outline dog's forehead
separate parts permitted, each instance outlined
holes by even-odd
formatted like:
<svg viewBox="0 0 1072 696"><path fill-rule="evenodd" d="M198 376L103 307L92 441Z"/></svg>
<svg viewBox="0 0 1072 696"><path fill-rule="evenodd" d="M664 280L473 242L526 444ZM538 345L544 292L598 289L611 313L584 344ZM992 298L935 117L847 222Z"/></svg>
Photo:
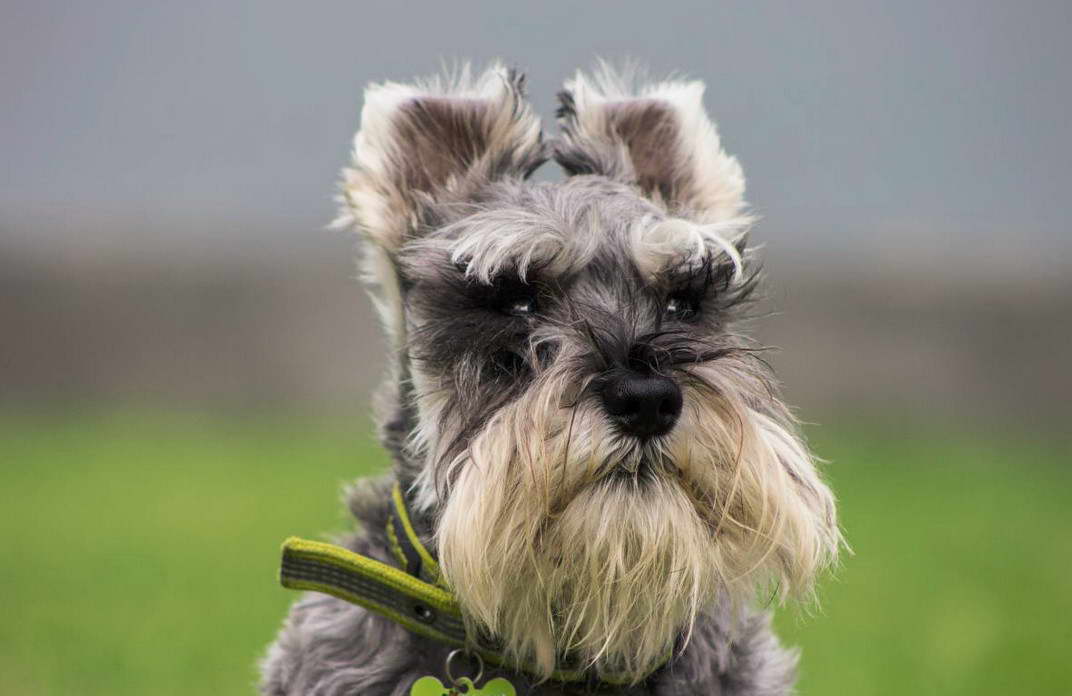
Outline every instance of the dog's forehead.
<svg viewBox="0 0 1072 696"><path fill-rule="evenodd" d="M665 213L630 187L599 177L572 177L564 182L504 183L490 185L468 200L453 202L436 210L432 223L407 251L411 267L418 255L424 265L434 262L464 266L470 276L485 282L506 269L524 274L535 270L554 275L567 275L595 266L636 266L634 237L638 228L648 228L667 218Z"/></svg>

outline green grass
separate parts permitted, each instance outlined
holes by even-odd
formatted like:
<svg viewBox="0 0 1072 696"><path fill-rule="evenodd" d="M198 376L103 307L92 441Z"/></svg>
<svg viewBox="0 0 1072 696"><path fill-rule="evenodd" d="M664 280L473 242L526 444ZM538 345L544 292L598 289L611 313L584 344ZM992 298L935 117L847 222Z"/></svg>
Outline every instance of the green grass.
<svg viewBox="0 0 1072 696"><path fill-rule="evenodd" d="M816 449L834 462L827 468L841 503L842 524L855 553L822 592L822 613L800 623L792 614L780 616L784 636L803 647L801 694L851 694L858 696L905 694L973 695L1000 694L1060 695L1072 692L1072 664L1068 656L1072 638L1072 449L1065 442L1038 442L1025 439L901 434L898 438L829 431L813 438Z"/></svg>
<svg viewBox="0 0 1072 696"><path fill-rule="evenodd" d="M257 660L294 596L275 584L278 544L288 534L315 536L343 528L339 483L386 465L363 422L322 424L271 419L200 419L189 416L134 415L33 418L9 414L0 418L0 516L5 542L0 567L0 695L251 694ZM790 608L778 618L783 636L803 649L802 696L1066 694L1072 686L1072 476L1068 443L918 433L874 436L883 429L825 429L812 433L817 450L832 461L827 470L839 495L845 531L856 552L822 588L822 609L807 617Z"/></svg>

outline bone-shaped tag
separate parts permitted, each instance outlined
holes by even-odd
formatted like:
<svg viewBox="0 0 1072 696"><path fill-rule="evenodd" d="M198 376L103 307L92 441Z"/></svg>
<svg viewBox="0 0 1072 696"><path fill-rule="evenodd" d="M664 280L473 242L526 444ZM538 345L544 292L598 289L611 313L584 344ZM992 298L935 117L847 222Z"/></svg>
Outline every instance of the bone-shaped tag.
<svg viewBox="0 0 1072 696"><path fill-rule="evenodd" d="M414 682L410 690L410 696L450 696L453 690L449 690L444 686L440 680L432 676L424 676Z"/></svg>
<svg viewBox="0 0 1072 696"><path fill-rule="evenodd" d="M431 676L425 676L415 681L410 690L410 696L468 696L516 696L516 691L511 683L503 678L493 678L478 689L469 678L459 678L457 687L446 687L438 678ZM464 687L464 691L459 689Z"/></svg>

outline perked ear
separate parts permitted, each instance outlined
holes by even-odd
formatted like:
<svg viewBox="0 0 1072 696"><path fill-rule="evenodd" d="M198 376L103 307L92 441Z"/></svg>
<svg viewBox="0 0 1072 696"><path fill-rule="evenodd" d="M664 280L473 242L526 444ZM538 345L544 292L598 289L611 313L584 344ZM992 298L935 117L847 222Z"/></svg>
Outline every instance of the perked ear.
<svg viewBox="0 0 1072 696"><path fill-rule="evenodd" d="M497 179L528 177L546 158L539 119L524 99L524 75L498 64L475 76L466 65L450 76L438 77L409 84L387 82L366 88L360 128L354 139L352 167L343 170L339 215L332 227L357 230L363 237L362 271L374 304L397 354L406 340L401 285L396 262L397 250L422 227L430 204L464 199L480 185Z"/></svg>
<svg viewBox="0 0 1072 696"><path fill-rule="evenodd" d="M475 76L466 65L453 75L405 84L388 82L371 86L365 91L360 129L354 139L352 167L343 171L340 217L335 224L339 227L358 226L380 250L392 255L420 224L428 203L462 197L479 183L506 177L527 177L546 159L539 119L524 99L524 75L498 64Z"/></svg>
<svg viewBox="0 0 1072 696"><path fill-rule="evenodd" d="M702 105L703 82L670 81L637 86L631 75L618 73L603 62L592 76L579 72L559 94L558 117L562 132L555 145L553 157L570 175L596 174L639 186L643 193L672 214L705 223L722 222L743 214L745 178L736 159L723 151L717 130Z"/></svg>

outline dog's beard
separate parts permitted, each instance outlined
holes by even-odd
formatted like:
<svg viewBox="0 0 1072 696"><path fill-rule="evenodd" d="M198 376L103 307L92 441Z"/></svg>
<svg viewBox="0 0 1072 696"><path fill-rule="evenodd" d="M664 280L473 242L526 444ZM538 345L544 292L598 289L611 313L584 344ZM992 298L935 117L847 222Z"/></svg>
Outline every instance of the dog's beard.
<svg viewBox="0 0 1072 696"><path fill-rule="evenodd" d="M615 433L592 399L567 408L559 403L573 381L565 374L544 373L524 397L499 411L442 473L451 481L436 532L443 567L474 633L491 633L511 658L531 665L540 676L550 677L559 657L566 654L603 676L612 674L640 679L668 656L679 636L686 641L693 621L723 592L732 600L745 599L760 585L774 583L779 593L807 592L813 575L835 555L839 541L831 494L816 475L806 450L779 418L783 410L765 413L748 406L758 396L746 372L698 367L685 382L685 408L672 434L644 445Z"/></svg>

